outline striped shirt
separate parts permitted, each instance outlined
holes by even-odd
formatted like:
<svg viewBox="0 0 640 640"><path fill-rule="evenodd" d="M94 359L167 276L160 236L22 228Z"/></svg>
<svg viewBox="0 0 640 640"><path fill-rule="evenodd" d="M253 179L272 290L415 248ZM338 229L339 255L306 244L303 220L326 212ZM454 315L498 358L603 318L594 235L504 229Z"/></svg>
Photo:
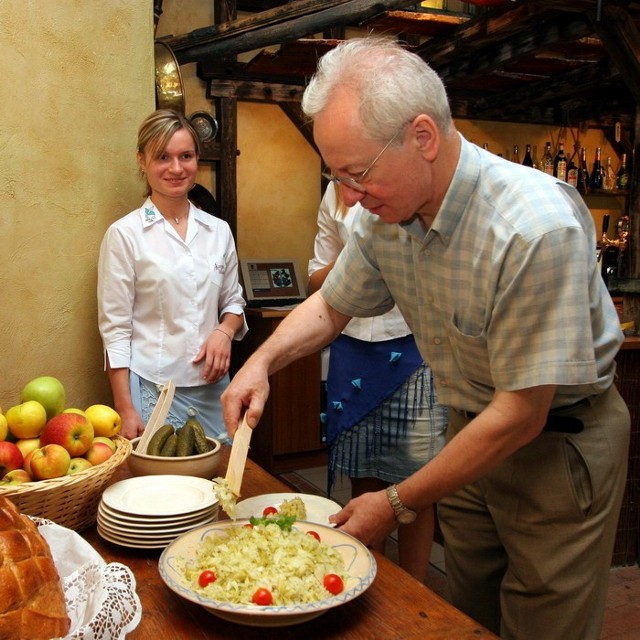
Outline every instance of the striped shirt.
<svg viewBox="0 0 640 640"><path fill-rule="evenodd" d="M411 329L424 359L429 362L434 372L440 403L478 413L490 402L496 390L515 390L547 384L559 385L552 407L566 406L609 388L613 381L616 354L623 339L616 311L597 267L595 227L590 212L574 188L538 171L504 160L462 139L461 156L452 182L431 228L426 233L417 217L404 225L383 223L374 216L364 216L322 288L323 298L344 315L366 317L386 312L396 302Z"/></svg>

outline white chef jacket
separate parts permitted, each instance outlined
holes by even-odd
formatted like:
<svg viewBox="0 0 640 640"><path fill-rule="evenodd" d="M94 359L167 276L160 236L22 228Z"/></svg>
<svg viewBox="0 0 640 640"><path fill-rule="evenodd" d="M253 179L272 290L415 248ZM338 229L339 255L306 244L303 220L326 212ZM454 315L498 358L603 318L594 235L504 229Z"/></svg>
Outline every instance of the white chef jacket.
<svg viewBox="0 0 640 640"><path fill-rule="evenodd" d="M333 262L346 244L350 235L362 216L371 214L358 203L352 207L343 215L338 214L335 187L333 183L329 183L319 208L318 217L318 230L314 243L314 258L309 261L308 270L309 275ZM342 334L361 340L369 342L376 342L407 336L411 332L397 306L383 315L366 318L353 318L344 330Z"/></svg>
<svg viewBox="0 0 640 640"><path fill-rule="evenodd" d="M142 206L112 224L107 231L101 244L98 271L98 305L99 327L106 355L112 368L128 368L142 377L161 385L170 379L178 386L197 386L203 384L202 375L203 362L194 365L193 359L224 313L243 314L245 304L238 278L237 256L231 231L227 223L204 212L190 204L186 241L182 240L148 198ZM241 339L247 331L246 319L243 327L234 338Z"/></svg>

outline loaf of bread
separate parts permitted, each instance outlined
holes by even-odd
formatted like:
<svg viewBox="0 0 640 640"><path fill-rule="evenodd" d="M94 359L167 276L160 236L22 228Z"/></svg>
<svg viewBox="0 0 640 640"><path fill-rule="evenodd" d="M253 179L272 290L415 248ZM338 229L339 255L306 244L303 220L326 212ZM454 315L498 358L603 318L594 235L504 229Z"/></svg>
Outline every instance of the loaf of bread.
<svg viewBox="0 0 640 640"><path fill-rule="evenodd" d="M0 640L47 640L66 635L69 630L70 622L66 611L63 588L46 541L29 518L22 514L8 498L0 497Z"/></svg>

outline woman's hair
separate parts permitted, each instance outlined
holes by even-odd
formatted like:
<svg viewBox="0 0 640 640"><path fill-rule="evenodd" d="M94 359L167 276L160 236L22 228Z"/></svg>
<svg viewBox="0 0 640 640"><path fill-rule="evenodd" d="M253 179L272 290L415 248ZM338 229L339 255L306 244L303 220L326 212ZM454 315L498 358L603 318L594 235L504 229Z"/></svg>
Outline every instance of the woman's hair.
<svg viewBox="0 0 640 640"><path fill-rule="evenodd" d="M371 138L377 140L388 140L403 126L422 113L429 115L443 133L453 132L453 122L445 88L440 78L423 59L389 39L377 37L349 39L339 44L320 59L316 73L312 77L303 95L302 110L312 120L325 109L337 87L347 87L358 96L360 103L359 111L361 122Z"/></svg>
<svg viewBox="0 0 640 640"><path fill-rule="evenodd" d="M188 131L194 142L197 158L201 153L201 144L197 132L186 117L180 113L169 109L161 109L153 112L141 123L138 131L137 152L144 155L148 154L151 158L156 159L161 156L173 135L180 129L184 129ZM151 195L151 190L147 182L145 196ZM141 169L142 178L144 176Z"/></svg>

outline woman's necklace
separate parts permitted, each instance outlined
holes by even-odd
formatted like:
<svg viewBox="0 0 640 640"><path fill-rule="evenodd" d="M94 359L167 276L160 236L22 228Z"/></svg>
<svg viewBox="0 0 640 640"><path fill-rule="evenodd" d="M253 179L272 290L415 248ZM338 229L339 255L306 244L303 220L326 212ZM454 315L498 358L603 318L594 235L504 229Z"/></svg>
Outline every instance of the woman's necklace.
<svg viewBox="0 0 640 640"><path fill-rule="evenodd" d="M176 225L179 225L188 215L188 213L179 218L177 217L173 217L173 221L174 220Z"/></svg>

